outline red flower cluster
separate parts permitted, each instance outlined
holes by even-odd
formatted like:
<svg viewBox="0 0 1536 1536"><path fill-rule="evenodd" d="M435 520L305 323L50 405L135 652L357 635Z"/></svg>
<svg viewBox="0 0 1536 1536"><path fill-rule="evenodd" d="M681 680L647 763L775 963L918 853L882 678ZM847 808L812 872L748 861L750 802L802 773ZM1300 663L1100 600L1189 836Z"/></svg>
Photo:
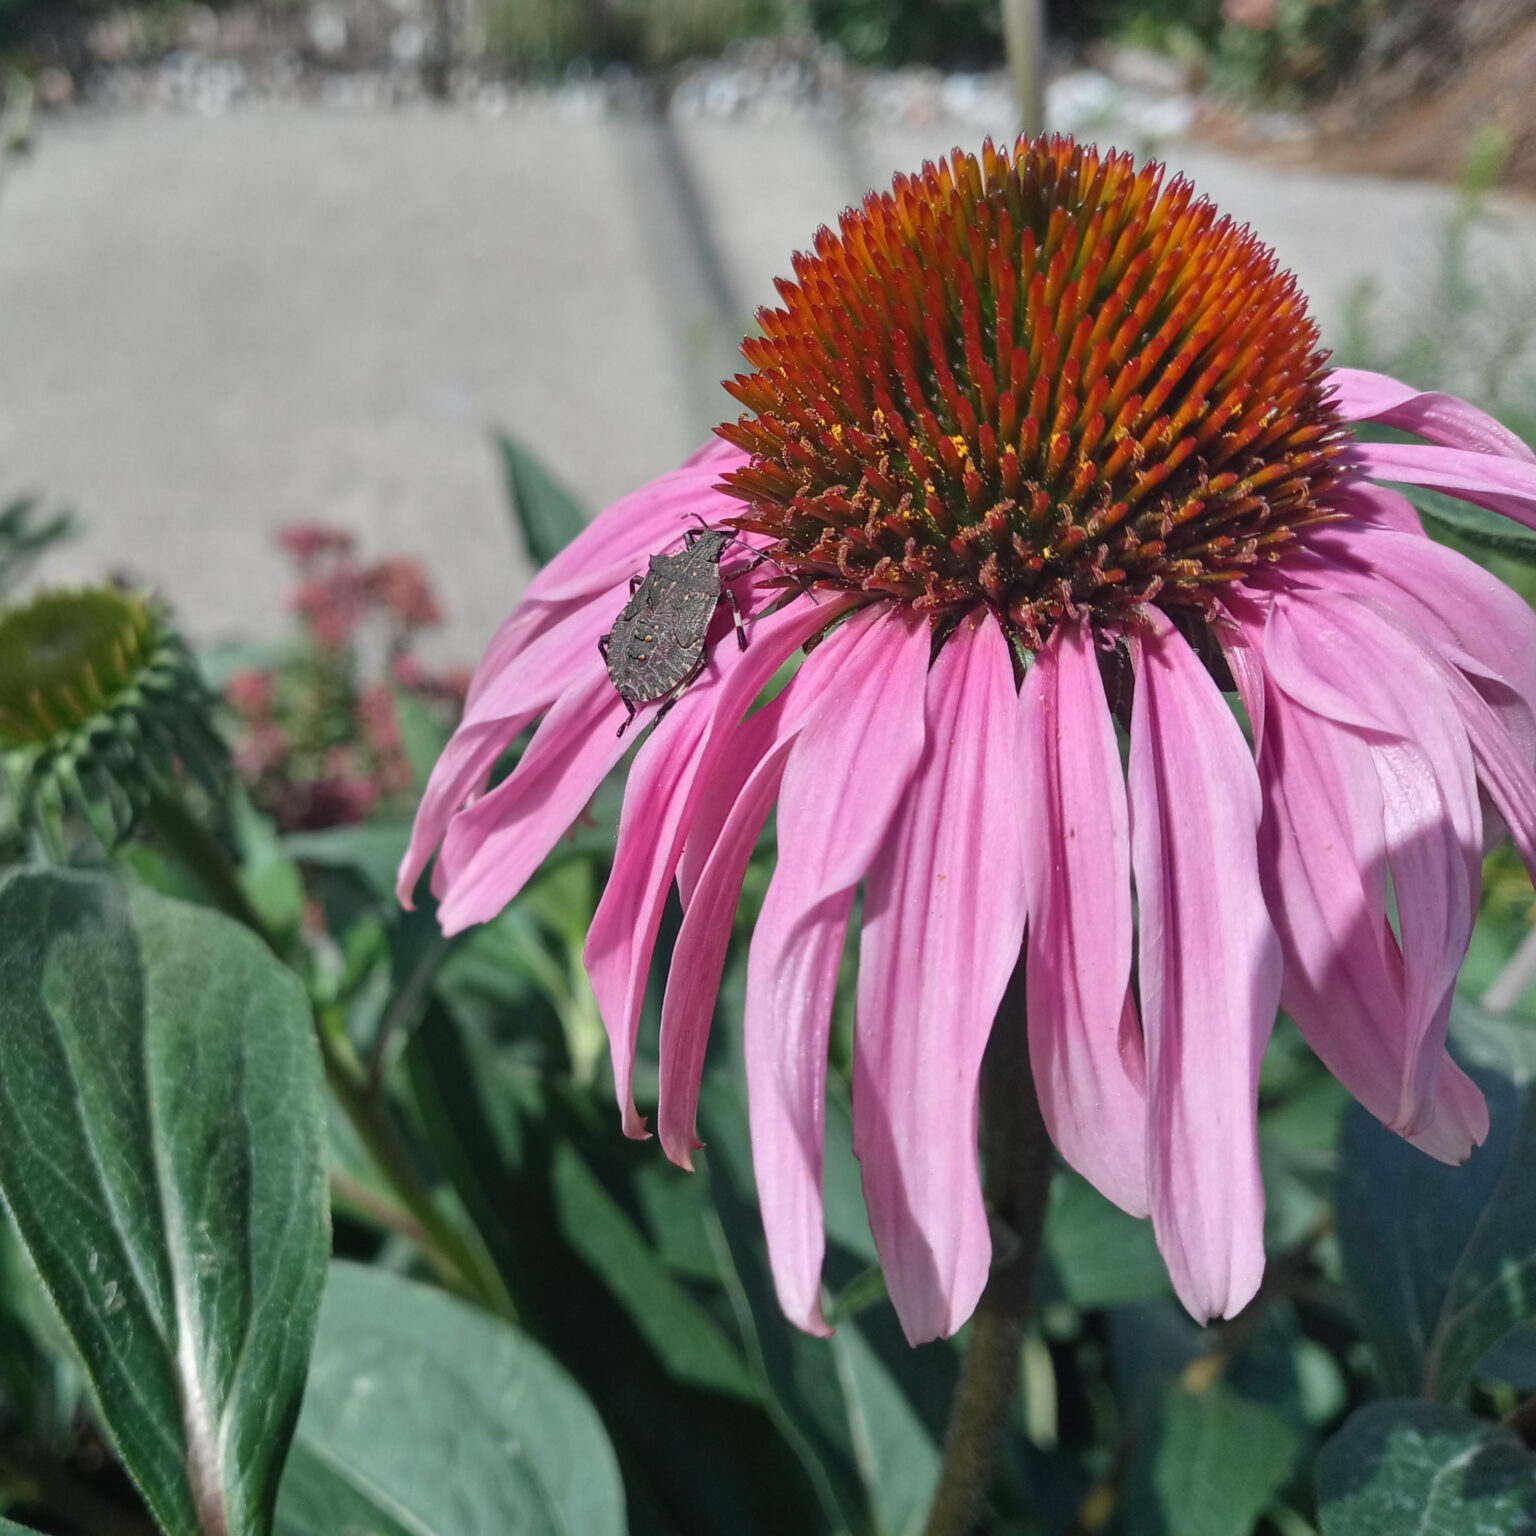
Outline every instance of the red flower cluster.
<svg viewBox="0 0 1536 1536"><path fill-rule="evenodd" d="M389 557L367 565L356 558L354 537L344 529L309 523L286 526L278 535L279 546L297 563L300 580L289 603L303 626L305 642L274 667L242 670L229 680L224 695L241 723L234 747L235 762L257 802L286 830L314 829L363 820L409 792L413 778L397 711L397 689L413 695L455 723L461 710L468 678L461 670L433 674L412 650L419 631L441 624L441 610L424 569L409 557Z"/></svg>

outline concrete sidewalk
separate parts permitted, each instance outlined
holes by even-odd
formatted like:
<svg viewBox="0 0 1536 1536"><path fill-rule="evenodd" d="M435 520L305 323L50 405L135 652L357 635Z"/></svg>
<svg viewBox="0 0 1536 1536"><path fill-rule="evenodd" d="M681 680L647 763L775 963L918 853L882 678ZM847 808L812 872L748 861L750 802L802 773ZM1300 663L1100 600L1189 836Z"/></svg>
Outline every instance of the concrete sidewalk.
<svg viewBox="0 0 1536 1536"><path fill-rule="evenodd" d="M0 202L0 491L34 490L78 509L89 531L45 568L54 580L125 569L156 582L200 641L276 631L288 575L271 536L286 521L315 518L354 527L367 553L414 552L433 571L452 621L433 654L471 660L526 580L488 435L494 425L520 434L595 508L678 461L731 406L714 381L730 366L733 341L795 249L866 187L949 147L949 135L795 120L769 126L564 115L553 105L490 119L427 109L361 115L317 109L238 110L226 116L84 115L43 124L35 155L12 171ZM1301 277L1326 328L1338 327L1349 292L1365 277L1400 295L1428 265L1453 196L1447 189L1308 176L1190 150L1176 159L1223 208L1252 223ZM1536 261L1536 211L1508 212L1498 239Z"/></svg>

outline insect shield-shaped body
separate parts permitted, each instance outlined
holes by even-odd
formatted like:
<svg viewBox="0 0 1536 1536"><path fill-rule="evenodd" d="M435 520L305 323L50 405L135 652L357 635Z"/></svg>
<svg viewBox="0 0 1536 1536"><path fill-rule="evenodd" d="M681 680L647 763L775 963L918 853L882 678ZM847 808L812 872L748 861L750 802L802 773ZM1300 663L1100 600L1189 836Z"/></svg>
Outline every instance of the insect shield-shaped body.
<svg viewBox="0 0 1536 1536"><path fill-rule="evenodd" d="M720 560L733 535L707 528L689 530L680 553L652 555L646 575L631 578L631 597L609 633L598 641L610 678L629 711L617 734L623 735L640 705L664 698L658 720L705 666L707 633L722 595L731 603L740 649L746 649L746 637L735 595L726 584L761 562L761 556L723 574Z"/></svg>

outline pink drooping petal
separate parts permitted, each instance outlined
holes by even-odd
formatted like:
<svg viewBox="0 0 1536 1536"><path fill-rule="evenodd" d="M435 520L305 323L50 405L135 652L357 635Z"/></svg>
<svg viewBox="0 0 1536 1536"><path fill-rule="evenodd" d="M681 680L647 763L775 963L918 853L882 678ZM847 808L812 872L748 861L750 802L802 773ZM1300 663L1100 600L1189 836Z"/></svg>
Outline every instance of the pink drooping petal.
<svg viewBox="0 0 1536 1536"><path fill-rule="evenodd" d="M439 922L448 935L494 917L512 899L575 820L630 744L616 735L625 712L600 659L593 650L578 681L569 686L540 725L515 769L499 786L451 819L434 873L433 890L440 897Z"/></svg>
<svg viewBox="0 0 1536 1536"><path fill-rule="evenodd" d="M712 854L716 839L721 836L740 795L761 761L786 734L783 695L739 720L718 765L703 785L677 866L676 877L681 904L686 914L692 907L697 887Z"/></svg>
<svg viewBox="0 0 1536 1536"><path fill-rule="evenodd" d="M828 669L841 678L806 716L788 760L777 815L779 859L751 940L744 1027L756 1183L779 1301L790 1320L813 1334L829 1333L819 1302L824 1246L822 1183L827 1048L838 970L855 890L883 842L922 753L930 637L927 619L898 607L856 614L838 633L847 638ZM822 662L823 645L806 663Z"/></svg>
<svg viewBox="0 0 1536 1536"><path fill-rule="evenodd" d="M795 733L825 692L840 685L851 647L859 640L869 619L876 617L876 610L866 610L853 615L810 652L795 675L773 700L744 719L737 728L740 747L735 741L705 785L687 835L677 872L680 896L685 909L691 904L694 887L720 828L755 761L754 753L762 753L777 737Z"/></svg>
<svg viewBox="0 0 1536 1536"><path fill-rule="evenodd" d="M1469 450L1418 444L1356 443L1351 450L1354 463L1367 474L1382 479L1436 489L1499 513L1528 526L1536 527L1536 463Z"/></svg>
<svg viewBox="0 0 1536 1536"><path fill-rule="evenodd" d="M944 644L929 674L925 707L926 737L922 759L867 878L858 990L853 1095L855 1149L862 1161L866 1204L888 1287L906 1336L913 1344L952 1333L972 1311L986 1280L991 1248L977 1165L977 1099L980 1065L993 1020L1020 952L1024 920L1016 771L1016 698L1007 643L994 620L977 614L967 619Z"/></svg>
<svg viewBox="0 0 1536 1536"><path fill-rule="evenodd" d="M1403 966L1398 941L1388 925L1386 906L1386 844L1381 791L1369 744L1349 729L1314 714L1276 690L1270 708L1272 727L1259 763L1266 807L1260 833L1260 866L1267 903L1285 956L1282 1003L1326 1066L1369 1111L1394 1129L1409 1129L1400 1119L1412 1045L1404 1009ZM1474 1085L1470 1098L1448 1084L1463 1076L1440 1047L1433 1117L1411 1139L1442 1161L1462 1162L1487 1132L1486 1114Z"/></svg>
<svg viewBox="0 0 1536 1536"><path fill-rule="evenodd" d="M1345 421L1370 420L1410 432L1437 444L1536 462L1536 452L1494 418L1454 395L1417 389L1385 375L1364 370L1341 368L1332 370L1327 381L1335 390L1334 405Z"/></svg>
<svg viewBox="0 0 1536 1536"><path fill-rule="evenodd" d="M1491 1119L1482 1089L1446 1054L1442 1061L1440 1077L1436 1092L1436 1112L1434 1121L1426 1130L1409 1139L1422 1151L1442 1162L1460 1165L1470 1154L1471 1148L1482 1144L1487 1139Z"/></svg>
<svg viewBox="0 0 1536 1536"><path fill-rule="evenodd" d="M397 896L408 909L416 882L455 814L482 789L495 762L510 741L582 678L591 676L597 639L623 604L622 588L614 590L612 610L601 601L571 605L563 617L525 646L481 691L435 764L414 821L411 843L398 874Z"/></svg>
<svg viewBox="0 0 1536 1536"><path fill-rule="evenodd" d="M696 451L679 470L661 476L603 511L538 573L492 639L475 670L467 695L467 706L472 708L487 685L532 641L578 606L644 572L648 557L676 543L699 516L716 524L733 513L733 502L711 490L720 474L742 462L741 453L716 438Z"/></svg>
<svg viewBox="0 0 1536 1536"><path fill-rule="evenodd" d="M865 619L857 614L812 652L791 682L774 699L739 722L717 768L705 785L678 864L677 876L684 912L663 1005L661 1028L661 1074L658 1127L667 1155L684 1167L691 1167L691 1151L699 1146L695 1122L700 1073L745 867L782 778L787 750L810 709L840 678L849 641L861 632Z"/></svg>
<svg viewBox="0 0 1536 1536"><path fill-rule="evenodd" d="M1487 680L1507 685L1524 702L1526 716L1536 709L1536 613L1516 592L1464 555L1422 536L1340 525L1324 525L1308 538L1324 563L1320 569L1303 568L1300 579L1324 589L1341 590L1389 604L1427 636L1454 664ZM1528 737L1536 752L1536 726L1500 708L1508 729Z"/></svg>
<svg viewBox="0 0 1536 1536"><path fill-rule="evenodd" d="M1400 1108L1388 1123L1408 1135L1429 1124L1455 980L1469 943L1480 878L1482 828L1473 759L1465 729L1431 655L1365 602L1321 592L1279 595L1272 604L1264 644L1271 677L1294 701L1367 737L1381 793L1386 856L1392 875L1404 961L1403 991L1407 1050Z"/></svg>
<svg viewBox="0 0 1536 1536"><path fill-rule="evenodd" d="M677 470L661 475L604 510L533 578L522 601L548 603L589 596L644 572L648 557L680 542L687 529L698 526L698 519L716 526L740 512L740 504L716 488L722 473L745 461L745 455L727 445L710 444Z"/></svg>
<svg viewBox="0 0 1536 1536"><path fill-rule="evenodd" d="M1128 813L1116 734L1101 681L1092 630L1086 619L1061 622L1036 657L1019 694L1019 788L1028 926L1026 986L1030 1062L1047 1130L1067 1161L1110 1199L1135 1216L1148 1215L1145 1076L1139 1033L1124 1039L1121 1026L1130 972L1133 934Z"/></svg>
<svg viewBox="0 0 1536 1536"><path fill-rule="evenodd" d="M1137 668L1128 773L1132 860L1140 909L1139 977L1147 1064L1150 1205L1158 1241L1180 1299L1197 1319L1234 1315L1253 1297L1262 1277L1264 1196L1257 1145L1257 1092L1260 1063L1276 1014L1281 978L1280 953L1261 892L1256 844L1261 808L1257 774L1242 733L1210 677L1184 639L1159 615L1152 636L1132 636Z"/></svg>
<svg viewBox="0 0 1536 1536"><path fill-rule="evenodd" d="M1528 869L1536 875L1536 752L1532 752L1529 710L1520 710L1522 729L1508 729L1508 711L1500 712L1459 667L1431 648L1424 648L1410 621L1389 605L1373 604L1381 618L1398 629L1408 642L1425 649L1456 710L1470 746L1479 781L1488 794L1503 826L1515 843Z"/></svg>
<svg viewBox="0 0 1536 1536"><path fill-rule="evenodd" d="M586 964L610 1039L615 1080L627 1135L645 1135L644 1122L634 1107L630 1084L635 1040L648 970L666 896L701 790L718 763L740 718L775 671L806 640L854 601L840 595L814 604L800 597L775 612L749 621L746 651L725 640L712 642L704 674L688 689L636 757L625 794L612 873L595 913L585 949Z"/></svg>
<svg viewBox="0 0 1536 1536"><path fill-rule="evenodd" d="M1417 510L1403 493L1365 479L1350 478L1333 491L1330 500L1336 509L1367 524L1415 536L1425 537L1422 521ZM1324 524L1303 531L1303 544L1309 544L1313 532L1336 525Z"/></svg>
<svg viewBox="0 0 1536 1536"><path fill-rule="evenodd" d="M702 1145L696 1130L697 1101L709 1033L746 866L778 791L793 736L771 736L735 796L698 875L693 900L686 909L671 962L661 1016L658 1130L664 1149L673 1162L692 1170L692 1152Z"/></svg>
<svg viewBox="0 0 1536 1536"><path fill-rule="evenodd" d="M1253 752L1256 757L1262 750L1266 711L1266 694L1262 655L1258 637L1262 635L1262 625L1244 624L1235 609L1240 607L1247 613L1256 613L1256 607L1246 598L1238 598L1219 606L1213 629L1249 720Z"/></svg>

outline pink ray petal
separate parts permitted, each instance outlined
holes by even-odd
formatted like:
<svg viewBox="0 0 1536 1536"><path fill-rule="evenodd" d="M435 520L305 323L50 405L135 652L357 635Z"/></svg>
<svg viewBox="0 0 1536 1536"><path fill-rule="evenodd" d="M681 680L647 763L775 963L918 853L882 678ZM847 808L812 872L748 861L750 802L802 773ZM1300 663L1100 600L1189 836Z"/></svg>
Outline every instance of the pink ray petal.
<svg viewBox="0 0 1536 1536"><path fill-rule="evenodd" d="M1136 1216L1147 1216L1145 1064L1122 1056L1122 1020L1130 972L1133 932L1127 799L1116 734L1102 685L1092 631L1086 619L1059 623L1024 680L1019 699L1019 784L1028 926L1026 984L1030 1062L1047 1130L1067 1161L1115 1203ZM1139 1059L1140 1033L1128 1038Z"/></svg>
<svg viewBox="0 0 1536 1536"><path fill-rule="evenodd" d="M1462 449L1416 444L1356 443L1351 450L1352 461L1362 470L1373 477L1436 489L1499 513L1528 526L1536 527L1536 463Z"/></svg>
<svg viewBox="0 0 1536 1536"><path fill-rule="evenodd" d="M645 1135L644 1123L634 1106L630 1085L635 1040L648 970L666 896L701 791L725 751L736 723L776 670L800 645L856 601L841 593L814 604L802 597L748 623L749 647L743 652L730 642L712 642L705 672L683 695L661 727L651 735L635 759L624 798L613 869L590 928L585 951L586 964L609 1035L615 1077L626 1135Z"/></svg>
<svg viewBox="0 0 1536 1536"><path fill-rule="evenodd" d="M658 1131L668 1158L691 1171L693 1151L703 1145L696 1132L697 1100L709 1034L746 866L778 791L793 735L769 735L731 804L697 876L695 897L686 909L668 975L661 1020Z"/></svg>
<svg viewBox="0 0 1536 1536"><path fill-rule="evenodd" d="M1403 493L1365 479L1349 478L1331 493L1330 500L1337 509L1368 524L1415 536L1426 537L1418 511ZM1334 524L1325 524L1303 531L1302 538L1305 544L1310 544L1312 534Z"/></svg>
<svg viewBox="0 0 1536 1536"><path fill-rule="evenodd" d="M1387 605L1372 604L1379 616L1399 631L1408 643L1424 649L1460 717L1473 757L1478 779L1489 795L1503 828L1515 843L1528 869L1536 876L1536 765L1536 753L1531 752L1529 730L1510 731L1503 716L1455 664L1423 645L1411 622ZM1523 724L1529 726L1528 709Z"/></svg>
<svg viewBox="0 0 1536 1536"><path fill-rule="evenodd" d="M595 650L584 665L582 680L567 689L539 727L513 772L498 787L452 818L434 872L434 892L440 896L439 922L448 935L494 917L517 893L577 817L631 743L616 736L625 711Z"/></svg>
<svg viewBox="0 0 1536 1536"><path fill-rule="evenodd" d="M1218 606L1214 630L1241 700L1248 715L1254 756L1262 750L1266 709L1266 695L1262 654L1257 637L1262 636L1262 620L1256 627L1244 624L1235 610L1239 608L1250 614L1258 611L1248 598L1235 598Z"/></svg>
<svg viewBox="0 0 1536 1536"><path fill-rule="evenodd" d="M1334 403L1344 421L1369 420L1412 432L1437 444L1536 462L1536 453L1516 435L1491 416L1455 396L1434 391L1421 391L1388 376L1359 369L1339 368L1330 372L1327 383L1335 389Z"/></svg>
<svg viewBox="0 0 1536 1536"><path fill-rule="evenodd" d="M602 512L534 578L507 619L503 621L476 668L466 698L472 708L485 688L527 645L577 607L643 573L649 554L661 552L679 541L697 515L716 523L733 514L734 502L712 491L719 474L743 461L739 451L716 440L697 451L679 470L663 475Z"/></svg>
<svg viewBox="0 0 1536 1536"><path fill-rule="evenodd" d="M1320 593L1295 593L1275 598L1263 646L1272 679L1293 699L1315 712L1366 733L1381 792L1386 852L1395 890L1404 961L1404 1002L1407 1048L1401 1107L1388 1123L1409 1135L1429 1123L1452 992L1470 937L1480 878L1482 828L1471 749L1461 720L1429 653L1360 600Z"/></svg>
<svg viewBox="0 0 1536 1536"><path fill-rule="evenodd" d="M699 1079L745 867L781 780L787 750L811 708L840 677L850 638L857 637L866 622L864 613L856 613L814 651L780 695L738 723L721 762L705 786L678 865L678 882L685 910L664 998L661 1026L661 1087L658 1117L662 1143L672 1161L691 1169L691 1152L699 1146L695 1124Z"/></svg>
<svg viewBox="0 0 1536 1536"><path fill-rule="evenodd" d="M745 1043L754 1165L761 1209L778 1296L788 1318L811 1333L828 1334L819 1299L824 1246L822 1181L827 1050L837 976L855 890L882 844L923 751L925 694L931 642L927 619L898 607L856 614L840 631L848 640L824 670L840 679L805 718L785 772L777 819L779 859L751 940L745 1008ZM805 664L823 662L824 644Z"/></svg>
<svg viewBox="0 0 1536 1536"><path fill-rule="evenodd" d="M857 642L869 620L877 616L878 610L858 610L813 649L792 679L773 700L744 719L737 728L741 745L733 744L705 786L690 826L676 873L681 897L685 910L692 901L694 887L716 837L755 762L754 752L760 754L780 735L795 733L826 690L837 687L851 647Z"/></svg>
<svg viewBox="0 0 1536 1536"><path fill-rule="evenodd" d="M1416 1147L1440 1161L1455 1165L1465 1161L1473 1148L1486 1140L1490 1127L1489 1111L1482 1090L1447 1054L1442 1058L1440 1078L1436 1091L1436 1114L1431 1126L1409 1139Z"/></svg>
<svg viewBox="0 0 1536 1536"><path fill-rule="evenodd" d="M1281 981L1279 948L1262 899L1257 856L1260 795L1255 767L1238 725L1196 655L1165 618L1152 609L1155 634L1131 637L1137 669L1128 773L1132 860L1140 909L1139 975L1147 1064L1150 1205L1158 1241L1181 1301L1197 1319L1234 1315L1253 1297L1263 1275L1263 1192L1257 1145L1257 1089L1261 1057L1273 1025Z"/></svg>
<svg viewBox="0 0 1536 1536"><path fill-rule="evenodd" d="M533 639L482 690L479 700L466 708L466 714L434 766L415 819L410 846L402 862L397 882L397 897L409 909L416 882L455 814L481 790L498 756L520 732L584 676L591 676L597 636L608 628L612 617L601 600L572 606L564 617ZM618 606L622 606L621 587L614 594Z"/></svg>
<svg viewBox="0 0 1536 1536"><path fill-rule="evenodd" d="M853 1093L854 1136L871 1224L892 1299L909 1342L951 1334L971 1312L987 1278L991 1244L978 1174L977 1099L980 1067L991 1024L1020 951L1024 925L1016 756L1016 698L1007 643L993 619L977 615L965 620L940 651L927 679L925 751L905 799L867 877L859 977Z"/></svg>
<svg viewBox="0 0 1536 1536"><path fill-rule="evenodd" d="M560 605L561 617L535 636L482 687L473 702L467 702L460 728L494 723L531 707L546 708L588 667L592 654L597 654L599 637L608 631L627 601L627 583L620 582L583 601Z"/></svg>
<svg viewBox="0 0 1536 1536"><path fill-rule="evenodd" d="M520 600L498 628L474 670L466 694L466 713L476 706L481 696L527 648L547 632L593 602L602 600L602 593L554 602Z"/></svg>
<svg viewBox="0 0 1536 1536"><path fill-rule="evenodd" d="M1536 754L1536 723L1527 718L1536 710L1536 614L1518 594L1467 557L1425 537L1382 530L1331 525L1317 530L1308 542L1325 558L1326 569L1301 577L1324 589L1343 590L1388 604L1433 641L1455 664L1486 679L1507 685L1525 705L1524 711L1512 711L1491 699L1509 729L1527 740Z"/></svg>
<svg viewBox="0 0 1536 1536"><path fill-rule="evenodd" d="M546 603L590 596L644 571L648 556L679 542L689 527L696 527L698 517L714 526L739 513L742 504L716 489L721 473L747 460L745 455L727 445L707 445L680 469L661 475L604 510L533 578L521 601Z"/></svg>
<svg viewBox="0 0 1536 1536"><path fill-rule="evenodd" d="M1270 708L1273 725L1259 764L1266 805L1260 835L1260 871L1286 964L1281 1002L1325 1065L1366 1108L1390 1127L1399 1130L1411 1042L1405 1017L1402 955L1386 915L1386 845L1381 791L1369 745L1356 734L1301 707L1276 690ZM1487 1133L1486 1112L1474 1084L1469 1099L1448 1083L1463 1076L1440 1047L1432 1120L1410 1139L1443 1161L1461 1162Z"/></svg>

